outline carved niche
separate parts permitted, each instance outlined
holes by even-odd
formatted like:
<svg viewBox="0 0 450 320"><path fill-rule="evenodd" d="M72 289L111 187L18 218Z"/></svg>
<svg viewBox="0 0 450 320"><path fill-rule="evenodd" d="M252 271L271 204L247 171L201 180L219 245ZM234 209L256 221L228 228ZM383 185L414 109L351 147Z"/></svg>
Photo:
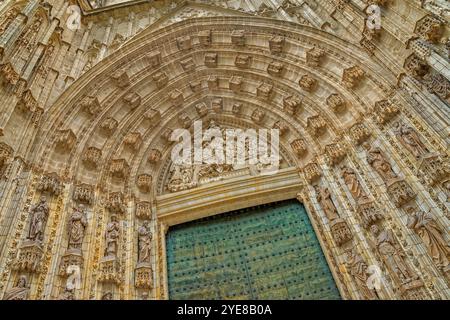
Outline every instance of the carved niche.
<svg viewBox="0 0 450 320"><path fill-rule="evenodd" d="M152 176L148 174L142 174L137 176L137 180L136 183L138 188L143 192L147 193L150 191L152 180Z"/></svg>
<svg viewBox="0 0 450 320"><path fill-rule="evenodd" d="M338 143L333 143L325 146L325 152L327 156L328 162L329 160L330 165L336 165L340 163L345 157L346 156L346 152L342 145Z"/></svg>
<svg viewBox="0 0 450 320"><path fill-rule="evenodd" d="M274 35L269 41L269 48L272 54L279 54L283 52L285 41L284 37L278 35Z"/></svg>
<svg viewBox="0 0 450 320"><path fill-rule="evenodd" d="M285 134L289 132L289 128L288 124L284 121L283 120L279 120L275 122L273 126L273 129L275 129L279 130L279 134L280 136L284 136Z"/></svg>
<svg viewBox="0 0 450 320"><path fill-rule="evenodd" d="M115 131L118 126L118 121L111 117L107 117L101 124L100 127L103 132L108 135L110 135Z"/></svg>
<svg viewBox="0 0 450 320"><path fill-rule="evenodd" d="M349 89L352 89L356 87L361 81L365 75L365 72L358 66L354 66L343 70L342 82L345 87Z"/></svg>
<svg viewBox="0 0 450 320"><path fill-rule="evenodd" d="M162 60L161 59L161 52L157 50L156 50L146 54L145 59L150 67L155 68L160 66Z"/></svg>
<svg viewBox="0 0 450 320"><path fill-rule="evenodd" d="M160 162L162 157L162 155L160 151L156 149L151 149L149 153L148 160L150 163L155 164Z"/></svg>
<svg viewBox="0 0 450 320"><path fill-rule="evenodd" d="M61 192L63 187L62 184L60 177L56 173L52 172L53 173L49 173L43 174L37 186L37 190L41 191L42 192L47 192L52 195L59 195Z"/></svg>
<svg viewBox="0 0 450 320"><path fill-rule="evenodd" d="M178 107L181 106L184 100L184 98L183 94L180 90L176 89L169 94L169 98L172 104L172 106Z"/></svg>
<svg viewBox="0 0 450 320"><path fill-rule="evenodd" d="M245 46L246 42L246 39L245 30L233 30L231 33L231 43L237 46Z"/></svg>
<svg viewBox="0 0 450 320"><path fill-rule="evenodd" d="M133 151L137 151L140 147L143 141L142 140L142 136L140 132L129 132L124 138L124 144L128 147L132 149Z"/></svg>
<svg viewBox="0 0 450 320"><path fill-rule="evenodd" d="M88 168L96 169L98 166L101 160L102 155L102 151L98 148L94 147L90 147L86 148L83 154L82 159L84 165Z"/></svg>
<svg viewBox="0 0 450 320"><path fill-rule="evenodd" d="M192 41L191 36L187 35L176 38L177 39L177 45L179 50L188 50L192 49Z"/></svg>
<svg viewBox="0 0 450 320"><path fill-rule="evenodd" d="M169 80L167 74L161 71L160 72L156 72L152 77L152 78L156 85L158 89L160 89L166 86Z"/></svg>
<svg viewBox="0 0 450 320"><path fill-rule="evenodd" d="M351 126L349 130L351 139L358 145L360 145L364 142L369 138L371 134L369 130L364 123L360 122L358 122Z"/></svg>
<svg viewBox="0 0 450 320"><path fill-rule="evenodd" d="M315 90L317 86L317 80L308 75L304 75L300 78L299 83L300 87L304 90L311 93L311 92Z"/></svg>
<svg viewBox="0 0 450 320"><path fill-rule="evenodd" d="M272 76L279 77L280 77L283 75L285 68L284 69L284 64L278 61L273 60L268 66L267 69L267 73Z"/></svg>
<svg viewBox="0 0 450 320"><path fill-rule="evenodd" d="M94 116L98 115L100 113L101 109L101 105L97 97L91 96L85 96L87 97L83 98L80 104L81 109L88 113L89 115Z"/></svg>
<svg viewBox="0 0 450 320"><path fill-rule="evenodd" d="M195 107L197 114L201 117L203 117L207 115L209 110L208 105L207 107L206 103L203 102L198 104Z"/></svg>
<svg viewBox="0 0 450 320"><path fill-rule="evenodd" d="M340 94L334 93L336 94L332 94L327 98L326 102L327 106L331 109L336 113L340 113L346 110L346 103L342 96Z"/></svg>
<svg viewBox="0 0 450 320"><path fill-rule="evenodd" d="M136 204L136 208L135 213L137 218L145 220L147 220L151 219L152 215L152 211L151 202L147 201L141 201Z"/></svg>
<svg viewBox="0 0 450 320"><path fill-rule="evenodd" d="M314 47L307 51L306 54L306 61L309 66L317 67L320 66L322 58L325 56L325 51L316 46L314 46Z"/></svg>
<svg viewBox="0 0 450 320"><path fill-rule="evenodd" d="M124 196L122 192L114 192L109 194L108 194L105 200L105 208L108 210L113 214L118 214L122 215L126 213L127 208L124 200Z"/></svg>
<svg viewBox="0 0 450 320"><path fill-rule="evenodd" d="M326 131L327 124L326 123L322 116L318 115L316 115L307 118L307 128L308 130L313 136L318 137L324 134Z"/></svg>
<svg viewBox="0 0 450 320"><path fill-rule="evenodd" d="M252 120L256 123L260 123L264 120L265 116L265 112L261 110L257 109L255 109L252 114L251 117Z"/></svg>
<svg viewBox="0 0 450 320"><path fill-rule="evenodd" d="M65 130L59 130L56 132L55 143L56 148L60 151L64 152L68 152L73 149L76 143L77 138L76 136L71 129L67 129Z"/></svg>
<svg viewBox="0 0 450 320"><path fill-rule="evenodd" d="M210 46L212 42L212 34L211 30L203 30L198 32L198 36L200 44L204 46Z"/></svg>
<svg viewBox="0 0 450 320"><path fill-rule="evenodd" d="M316 162L310 162L304 167L302 171L303 171L305 178L307 181L307 182L311 184L318 181L321 177L322 176L322 172L319 166Z"/></svg>
<svg viewBox="0 0 450 320"><path fill-rule="evenodd" d="M375 116L377 120L380 124L384 124L386 123L395 117L399 112L400 111L398 107L390 101L388 100L382 100L375 103L374 112L375 112Z"/></svg>
<svg viewBox="0 0 450 320"><path fill-rule="evenodd" d="M210 52L212 53L206 53L205 56L204 62L206 66L212 68L217 67L218 63L218 54L214 52Z"/></svg>
<svg viewBox="0 0 450 320"><path fill-rule="evenodd" d="M273 85L269 83L265 82L262 82L257 89L257 96L265 100L269 100L272 98L273 92Z"/></svg>
<svg viewBox="0 0 450 320"><path fill-rule="evenodd" d="M94 188L93 186L88 184L83 183L75 186L73 194L73 200L78 202L85 203L90 205L93 203L94 199Z"/></svg>
<svg viewBox="0 0 450 320"><path fill-rule="evenodd" d="M120 88L122 88L126 87L130 85L130 79L126 71L127 70L116 70L111 76L111 77L116 85Z"/></svg>
<svg viewBox="0 0 450 320"><path fill-rule="evenodd" d="M130 170L130 168L126 160L124 159L112 159L110 165L110 172L112 176L116 178L123 179L127 178Z"/></svg>
<svg viewBox="0 0 450 320"><path fill-rule="evenodd" d="M442 37L444 33L445 27L445 22L440 17L430 14L417 21L414 32L424 39L433 43L438 43Z"/></svg>
<svg viewBox="0 0 450 320"><path fill-rule="evenodd" d="M302 103L302 100L297 96L289 95L283 99L283 107L285 112L291 115L295 115L296 113L300 108Z"/></svg>
<svg viewBox="0 0 450 320"><path fill-rule="evenodd" d="M151 289L153 280L153 274L151 266L151 252L152 242L151 244L152 236L151 229L150 225L148 221L144 221L142 225L138 229L138 262L137 266L135 270L135 287L145 289Z"/></svg>
<svg viewBox="0 0 450 320"><path fill-rule="evenodd" d="M293 141L290 144L295 153L299 156L303 156L306 154L307 150L307 145L305 140L303 139L297 139Z"/></svg>
<svg viewBox="0 0 450 320"><path fill-rule="evenodd" d="M250 55L244 54L238 54L236 57L235 62L235 66L239 68L249 68L251 63L252 58Z"/></svg>
<svg viewBox="0 0 450 320"><path fill-rule="evenodd" d="M142 98L141 97L140 95L134 92L129 92L123 99L124 101L132 110L138 107L141 103Z"/></svg>
<svg viewBox="0 0 450 320"><path fill-rule="evenodd" d="M231 91L237 92L241 91L243 80L244 79L240 76L232 76L229 81L229 87Z"/></svg>

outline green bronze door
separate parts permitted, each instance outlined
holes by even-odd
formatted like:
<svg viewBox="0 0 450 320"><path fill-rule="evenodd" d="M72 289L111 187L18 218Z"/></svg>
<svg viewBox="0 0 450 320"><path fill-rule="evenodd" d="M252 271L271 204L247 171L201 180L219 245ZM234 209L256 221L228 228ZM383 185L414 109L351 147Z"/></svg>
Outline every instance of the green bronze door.
<svg viewBox="0 0 450 320"><path fill-rule="evenodd" d="M170 228L167 237L167 257L169 298L174 299L340 299L339 293L305 209L298 201L290 200L227 213L187 223Z"/></svg>

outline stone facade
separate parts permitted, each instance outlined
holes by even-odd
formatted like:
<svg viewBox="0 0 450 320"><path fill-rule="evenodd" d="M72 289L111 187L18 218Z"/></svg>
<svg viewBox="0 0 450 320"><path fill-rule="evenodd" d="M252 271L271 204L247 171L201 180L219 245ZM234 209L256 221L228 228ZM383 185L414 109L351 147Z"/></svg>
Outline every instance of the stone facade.
<svg viewBox="0 0 450 320"><path fill-rule="evenodd" d="M0 298L7 299L112 299L169 299L165 235L170 226L225 212L282 200L297 198L305 207L325 255L340 295L345 299L450 299L449 239L450 211L449 123L450 81L448 12L435 1L375 1L382 7L381 28L368 30L367 0L333 1L281 1L243 0L232 6L230 1L116 1L2 0L0 10ZM191 128L199 118L221 129L277 128L283 132L280 139L281 168L275 175L258 175L258 168L208 167L185 168L171 163L171 133L178 128ZM382 285L374 290L366 285L373 265L384 271ZM67 284L77 275L83 284L71 290Z"/></svg>

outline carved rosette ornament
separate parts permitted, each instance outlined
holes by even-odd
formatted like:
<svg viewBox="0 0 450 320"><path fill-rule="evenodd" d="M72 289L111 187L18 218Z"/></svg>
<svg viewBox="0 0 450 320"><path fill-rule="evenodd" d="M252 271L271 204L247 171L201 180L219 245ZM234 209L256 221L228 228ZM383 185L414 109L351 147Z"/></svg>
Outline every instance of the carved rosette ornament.
<svg viewBox="0 0 450 320"><path fill-rule="evenodd" d="M364 71L358 66L354 66L343 70L342 82L345 87L349 89L352 89L356 87L361 81L364 77L365 75L365 71Z"/></svg>
<svg viewBox="0 0 450 320"><path fill-rule="evenodd" d="M37 186L37 190L41 191L42 192L47 192L52 195L59 195L61 192L63 187L60 178L57 174L53 172L54 173L49 173L43 174L40 181Z"/></svg>

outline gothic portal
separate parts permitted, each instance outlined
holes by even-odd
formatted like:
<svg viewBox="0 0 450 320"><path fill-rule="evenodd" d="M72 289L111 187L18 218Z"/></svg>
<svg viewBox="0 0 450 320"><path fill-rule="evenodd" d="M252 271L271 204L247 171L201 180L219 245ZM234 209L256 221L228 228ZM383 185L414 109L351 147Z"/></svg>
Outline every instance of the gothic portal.
<svg viewBox="0 0 450 320"><path fill-rule="evenodd" d="M446 0L270 0L154 0L2 0L0 8L0 299L218 299L222 298L279 299L450 299L450 170L449 161L450 77L449 6ZM213 155L204 152L199 163L175 162L173 152L179 144L172 137L180 131L203 150L222 150L227 141L206 139L202 132L215 132L219 137L229 132L264 132L276 132L277 139L270 139L271 149L278 155L276 165L250 161L251 140L240 149L245 163L204 161Z"/></svg>

